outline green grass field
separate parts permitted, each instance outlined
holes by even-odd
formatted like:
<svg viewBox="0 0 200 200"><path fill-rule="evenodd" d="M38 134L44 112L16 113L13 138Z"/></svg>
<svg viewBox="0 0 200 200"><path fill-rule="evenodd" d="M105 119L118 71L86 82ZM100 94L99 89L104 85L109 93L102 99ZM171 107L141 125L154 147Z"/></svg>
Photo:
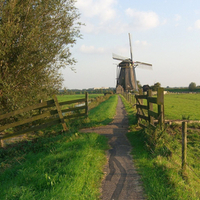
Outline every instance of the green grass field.
<svg viewBox="0 0 200 200"><path fill-rule="evenodd" d="M199 93L195 94L191 94L187 93L188 94L168 94L164 95L164 105L165 119L170 120L181 120L185 119L192 120L200 120L200 95ZM157 107L154 103L154 111L157 112ZM143 100L145 106L147 104L146 100Z"/></svg>
<svg viewBox="0 0 200 200"><path fill-rule="evenodd" d="M58 101L60 102L64 101L68 101L78 99L85 98L85 94L78 94L76 95L57 95ZM94 98L100 96L104 96L104 94L88 94L89 99Z"/></svg>
<svg viewBox="0 0 200 200"><path fill-rule="evenodd" d="M200 120L200 94L168 94L164 96L165 116L166 119L181 120L185 118L185 119L196 120Z"/></svg>
<svg viewBox="0 0 200 200"><path fill-rule="evenodd" d="M106 138L95 133L84 134L78 132L77 127L71 127L69 132L65 133L61 133L61 125L59 125L39 132L35 139L22 142L0 150L0 200L36 200L40 199L45 200L61 200L65 199L70 200L95 200L100 198L100 191L101 181L103 177L103 167L106 162L106 158L105 151L108 147L107 140ZM88 118L85 123L85 126L106 124L113 118L116 112L117 96L113 95L107 100L96 107L90 110ZM81 122L81 120L76 120L75 124Z"/></svg>

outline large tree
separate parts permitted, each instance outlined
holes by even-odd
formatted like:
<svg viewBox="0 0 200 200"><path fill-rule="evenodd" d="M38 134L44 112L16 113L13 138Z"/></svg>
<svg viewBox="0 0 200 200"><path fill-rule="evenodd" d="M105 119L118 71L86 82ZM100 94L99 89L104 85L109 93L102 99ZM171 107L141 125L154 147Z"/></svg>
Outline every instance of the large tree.
<svg viewBox="0 0 200 200"><path fill-rule="evenodd" d="M71 58L70 48L75 42L77 37L80 37L80 24L77 20L79 19L79 15L78 11L74 5L74 0L0 0L0 113L5 112L26 106L36 102L39 99L45 99L61 86L62 81L62 77L59 72L59 69L68 65L71 66L75 63L75 59Z"/></svg>
<svg viewBox="0 0 200 200"><path fill-rule="evenodd" d="M190 91L194 91L196 88L196 83L192 82L189 84L189 89Z"/></svg>

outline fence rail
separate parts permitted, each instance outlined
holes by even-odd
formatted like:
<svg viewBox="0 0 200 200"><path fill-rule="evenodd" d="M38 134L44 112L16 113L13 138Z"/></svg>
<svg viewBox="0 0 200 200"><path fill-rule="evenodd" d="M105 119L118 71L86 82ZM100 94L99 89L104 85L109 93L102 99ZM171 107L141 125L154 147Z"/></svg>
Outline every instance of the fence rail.
<svg viewBox="0 0 200 200"><path fill-rule="evenodd" d="M43 102L27 107L1 115L0 116L0 120L6 119L31 111L38 111L39 114L31 117L29 118L24 119L0 126L0 133L5 130L10 128L14 128L23 125L34 122L38 120L44 120L41 122L37 123L37 125L14 132L10 134L4 134L0 135L1 145L2 147L3 145L3 140L9 138L13 137L30 132L35 131L54 125L61 123L64 131L67 131L67 127L63 119L77 118L75 117L86 116L88 115L88 93L85 93L85 98L74 100L62 102L59 103L56 96L54 94L53 99ZM83 101L85 105L77 107L61 109L61 106L66 105L70 105L76 103L83 103ZM45 108L51 108L43 113L41 109L47 109ZM83 113L77 113L73 113L79 111ZM65 117L63 113L68 113Z"/></svg>
<svg viewBox="0 0 200 200"><path fill-rule="evenodd" d="M144 120L149 123L150 126L154 128L155 128L155 123L157 123L162 127L164 123L164 89L162 88L158 88L156 97L153 96L152 90L148 90L146 94L144 94L142 89L139 90L139 94L123 93L123 95L126 99L130 103L135 106L136 106L137 111L136 115L138 120L138 125L139 125L144 128L147 128L146 124L142 123L142 120ZM153 104L156 104L157 106L157 111L154 110L154 108ZM144 100L147 103L145 104L144 105Z"/></svg>

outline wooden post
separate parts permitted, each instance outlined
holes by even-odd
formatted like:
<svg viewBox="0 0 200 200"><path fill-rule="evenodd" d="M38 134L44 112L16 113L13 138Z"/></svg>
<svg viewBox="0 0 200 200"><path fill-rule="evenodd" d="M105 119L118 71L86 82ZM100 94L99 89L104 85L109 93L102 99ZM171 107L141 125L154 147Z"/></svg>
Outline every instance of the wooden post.
<svg viewBox="0 0 200 200"><path fill-rule="evenodd" d="M139 89L139 95L143 95L143 89ZM143 105L143 99L138 99L140 105ZM138 114L142 115L142 110L140 107L138 110ZM141 118L138 118L138 125L141 121Z"/></svg>
<svg viewBox="0 0 200 200"><path fill-rule="evenodd" d="M187 148L187 122L182 122L182 173L183 175L186 174L186 164Z"/></svg>
<svg viewBox="0 0 200 200"><path fill-rule="evenodd" d="M153 103L150 103L148 100L148 98L147 99L148 113L148 119L149 117L148 121L149 119L149 124L155 125L154 124L154 118L153 117L149 115L149 111L153 111ZM149 89L147 92L148 97L153 97L152 96L152 90Z"/></svg>
<svg viewBox="0 0 200 200"><path fill-rule="evenodd" d="M163 128L164 120L164 88L158 88L157 94L157 98L158 112L159 119L158 120L158 124L160 125L161 129Z"/></svg>
<svg viewBox="0 0 200 200"><path fill-rule="evenodd" d="M56 106L56 110L57 109L60 120L63 127L64 132L65 131L69 130L68 129L65 122L64 123L64 118L62 114L62 112L60 108L60 106L57 99L56 95L53 96L53 98Z"/></svg>
<svg viewBox="0 0 200 200"><path fill-rule="evenodd" d="M86 105L85 112L87 118L88 116L88 92L85 92L85 107Z"/></svg>

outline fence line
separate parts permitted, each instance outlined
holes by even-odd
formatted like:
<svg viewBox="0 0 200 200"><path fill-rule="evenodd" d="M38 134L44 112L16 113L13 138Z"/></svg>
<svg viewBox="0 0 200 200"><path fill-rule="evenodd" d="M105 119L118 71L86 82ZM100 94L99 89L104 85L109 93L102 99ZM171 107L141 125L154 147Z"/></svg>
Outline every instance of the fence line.
<svg viewBox="0 0 200 200"><path fill-rule="evenodd" d="M139 94L135 95L135 96L136 103L134 106L136 105L138 121L139 125L144 128L147 128L147 126L141 123L141 119L148 121L151 126L149 127L151 128L155 128L154 123L156 118L157 119L159 124L163 129L165 121L164 116L164 91L161 87L161 89L159 89L157 93L157 97L152 97L152 91L150 90L146 93L148 94L143 94L142 90L139 91ZM199 175L193 170L187 162L187 122L191 122L188 120L179 120L180 123L182 123L182 148L181 146L182 151L182 155L180 156L174 152L181 160L181 165L182 173L183 177L187 175L186 170L187 172L186 166L195 174L198 179L200 179ZM132 98L134 95L132 94L124 93L123 95L129 103L133 104L132 103L130 99L130 95ZM158 113L154 112L153 109L153 103L157 105L158 109ZM143 105L143 101L145 98L147 101L147 105ZM148 116L146 116L144 111L142 110L147 110ZM166 144L169 144L168 141L165 140ZM167 146L166 147L171 151Z"/></svg>
<svg viewBox="0 0 200 200"><path fill-rule="evenodd" d="M148 122L151 127L155 128L155 122L157 121L160 127L163 127L164 121L164 88L158 88L157 95L157 97L153 97L152 94L152 90L148 90L147 94L144 94L142 88L139 92L139 96L137 93L135 96L136 100L136 104L138 123L141 127L147 128L147 126L141 122L144 120ZM156 113L153 109L153 104L156 104L157 106L157 111ZM147 104L145 106L143 100L146 100Z"/></svg>
<svg viewBox="0 0 200 200"><path fill-rule="evenodd" d="M86 91L85 95L85 98L74 100L62 102L59 103L56 96L54 94L53 99L44 102L40 101L40 103L30 106L8 113L1 115L0 116L0 120L6 119L11 117L15 117L17 115L22 114L26 112L38 110L37 115L25 119L0 126L0 132L10 128L13 128L40 120L44 119L44 121L30 128L23 129L13 133L0 135L1 144L0 145L3 146L3 140L9 138L10 138L30 132L35 131L54 125L61 123L64 131L67 131L67 127L63 119L77 118L75 117L86 116L88 115L88 94ZM74 104L75 103L85 103L85 105L77 107L64 109L61 109L61 106L66 105ZM50 109L43 113L42 110L47 108L51 108ZM82 113L75 114L72 112L81 112L82 110ZM68 113L68 115L64 116L63 113Z"/></svg>

